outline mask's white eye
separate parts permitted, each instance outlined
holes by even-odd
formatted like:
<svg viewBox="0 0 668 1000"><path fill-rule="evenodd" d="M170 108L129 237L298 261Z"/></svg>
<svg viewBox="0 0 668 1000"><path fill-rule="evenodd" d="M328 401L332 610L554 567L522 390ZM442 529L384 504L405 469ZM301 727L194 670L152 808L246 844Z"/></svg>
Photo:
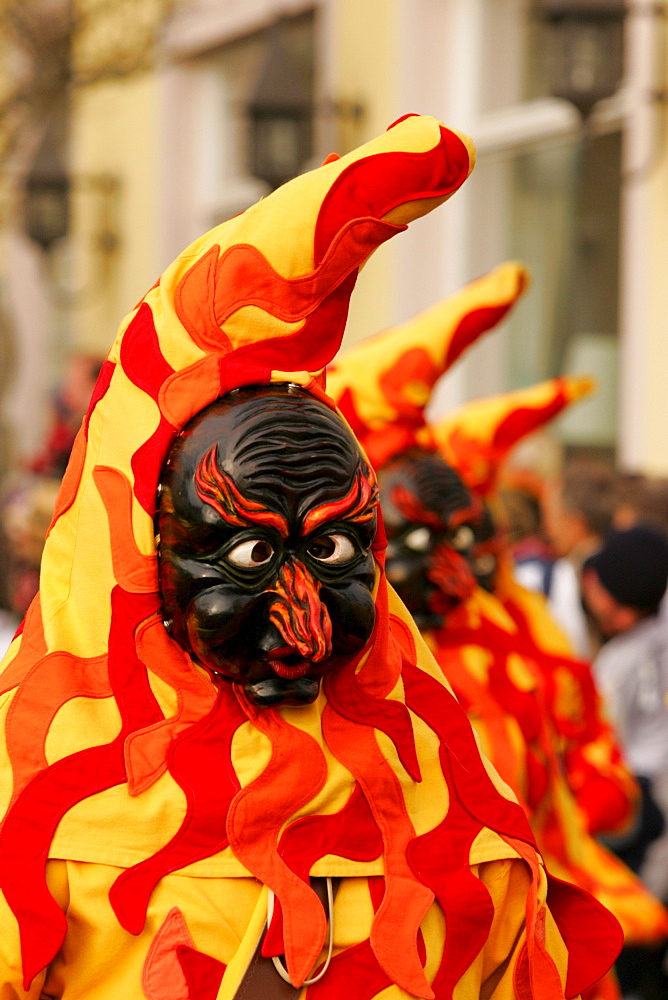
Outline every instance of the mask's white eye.
<svg viewBox="0 0 668 1000"><path fill-rule="evenodd" d="M264 539L255 539L251 538L242 542L227 552L225 558L234 565L247 568L253 568L262 566L268 563L274 554L274 550L270 543Z"/></svg>
<svg viewBox="0 0 668 1000"><path fill-rule="evenodd" d="M432 544L432 535L430 530L426 527L418 527L409 532L404 539L404 545L413 551L418 552L425 552L429 550Z"/></svg>
<svg viewBox="0 0 668 1000"><path fill-rule="evenodd" d="M492 554L485 554L475 559L474 571L481 576L487 576L495 570L496 566L496 560Z"/></svg>
<svg viewBox="0 0 668 1000"><path fill-rule="evenodd" d="M319 561L330 565L348 562L357 555L357 549L351 540L345 535L334 534L321 536L313 540L308 547L308 552L311 557Z"/></svg>
<svg viewBox="0 0 668 1000"><path fill-rule="evenodd" d="M466 525L462 525L456 531L452 539L452 546L458 551L463 551L471 547L474 541L474 534L471 528Z"/></svg>

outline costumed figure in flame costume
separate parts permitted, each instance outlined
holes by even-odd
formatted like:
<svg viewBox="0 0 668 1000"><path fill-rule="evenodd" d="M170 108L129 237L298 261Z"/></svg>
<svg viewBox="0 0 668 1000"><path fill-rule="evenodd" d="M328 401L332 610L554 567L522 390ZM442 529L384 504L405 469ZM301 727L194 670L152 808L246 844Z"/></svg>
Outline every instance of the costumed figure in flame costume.
<svg viewBox="0 0 668 1000"><path fill-rule="evenodd" d="M622 942L616 921L589 895L556 880L548 882L523 811L479 752L470 724L384 574L384 540L373 470L323 388L322 370L338 351L357 270L376 247L454 192L470 173L473 157L469 141L429 118L409 116L363 147L289 183L243 214L205 235L181 255L123 324L101 373L65 477L44 555L40 591L4 661L2 692L4 821L0 833L0 977L6 997L85 997L89 1000L225 1000L254 996L251 979L264 960L273 958L292 984L285 995L279 975L257 995L306 997L313 1000L431 997L448 1000L572 997L610 966ZM342 879L325 908L308 880Z"/></svg>
<svg viewBox="0 0 668 1000"><path fill-rule="evenodd" d="M498 600L476 585L471 566L475 537L486 517L481 498L471 493L438 452L438 429L425 425L424 408L436 379L447 369L453 343L461 343L461 330L468 330L467 343L473 340L471 332L483 316L500 318L524 288L526 277L520 265L507 264L406 325L363 341L333 365L328 377L328 388L358 435L379 475L388 543L388 576L418 623L446 675L482 735L484 749L524 803L541 847L556 871L595 892L622 919L629 940L660 940L666 929L666 912L631 873L589 836L585 821L563 779L563 760L555 753L562 741L556 737L550 697L554 690L545 683L532 643ZM608 730L598 718L601 726L590 736L594 747L603 727L614 752L610 763L604 758L600 781L604 791L611 783L613 803L622 794L628 796L626 808L629 812L635 791ZM552 382L533 394L553 416L581 394L589 383L568 379ZM617 995L613 982L602 984L592 996ZM504 428L512 434L525 414L521 413ZM474 444L467 455L478 456Z"/></svg>
<svg viewBox="0 0 668 1000"><path fill-rule="evenodd" d="M495 527L495 515L503 520L496 490L506 456L523 437L550 422L569 405L590 393L595 385L586 377L564 376L525 389L467 403L430 427L442 458L455 467L473 496L486 506L481 528L474 525L473 566L486 556L489 563L483 585L501 603L515 625L511 635L503 630L490 631L490 638L509 653L517 653L539 673L543 702L546 708L566 780L579 808L578 824L562 823L562 838L566 849L549 856L547 866L594 890L621 921L627 945L653 945L665 940L668 933L668 913L616 858L589 837L579 837L577 827L583 824L591 834L620 832L633 822L638 796L634 780L628 770L594 684L590 664L575 657L568 640L552 618L544 599L521 586L515 579L503 532ZM587 881L587 873L601 884Z"/></svg>
<svg viewBox="0 0 668 1000"><path fill-rule="evenodd" d="M568 782L592 835L623 833L633 822L639 794L636 782L625 763L613 731L604 714L589 662L574 655L570 642L551 615L545 599L516 582L504 527L505 516L497 487L504 474L504 464L512 449L526 436L545 426L570 405L596 389L590 378L573 376L549 380L528 388L472 401L441 419L431 427L441 455L459 472L470 491L486 505L486 515L476 534L473 563L479 583L496 596L517 625L526 655L537 664L544 682L546 698Z"/></svg>

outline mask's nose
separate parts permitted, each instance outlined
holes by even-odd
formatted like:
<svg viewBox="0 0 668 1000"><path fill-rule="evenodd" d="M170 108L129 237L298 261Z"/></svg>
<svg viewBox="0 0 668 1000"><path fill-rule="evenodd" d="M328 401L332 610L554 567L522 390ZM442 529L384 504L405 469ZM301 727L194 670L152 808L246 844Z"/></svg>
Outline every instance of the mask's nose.
<svg viewBox="0 0 668 1000"><path fill-rule="evenodd" d="M446 544L439 544L432 554L427 572L427 577L439 590L444 596L454 603L460 603L467 600L472 594L476 586L476 581L470 564L466 558Z"/></svg>
<svg viewBox="0 0 668 1000"><path fill-rule="evenodd" d="M272 589L274 596L269 609L269 620L279 632L287 647L294 649L304 659L316 663L328 658L332 652L332 623L327 607L319 600L320 583L312 576L301 562L289 559L281 567L276 581Z"/></svg>

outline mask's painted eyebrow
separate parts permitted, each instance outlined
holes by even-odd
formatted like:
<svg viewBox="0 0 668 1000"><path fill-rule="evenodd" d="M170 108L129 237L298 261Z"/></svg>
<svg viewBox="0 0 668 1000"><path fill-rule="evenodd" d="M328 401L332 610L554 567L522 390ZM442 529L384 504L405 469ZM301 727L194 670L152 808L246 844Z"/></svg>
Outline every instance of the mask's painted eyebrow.
<svg viewBox="0 0 668 1000"><path fill-rule="evenodd" d="M465 508L461 508L453 512L448 521L448 527L453 530L465 523L476 522L480 520L482 512L482 505L478 498L473 496L471 505Z"/></svg>
<svg viewBox="0 0 668 1000"><path fill-rule="evenodd" d="M195 472L195 486L198 497L205 503L212 507L226 523L239 527L253 527L259 525L272 527L285 539L288 535L288 525L286 520L280 513L269 510L264 505L243 496L229 475L220 469L218 463L218 446L215 442L208 450L199 462Z"/></svg>
<svg viewBox="0 0 668 1000"><path fill-rule="evenodd" d="M418 496L403 484L397 484L390 489L390 499L403 518L412 525L425 525L439 532L443 531L446 526L442 518L434 512L426 508Z"/></svg>
<svg viewBox="0 0 668 1000"><path fill-rule="evenodd" d="M325 503L308 512L301 526L302 537L310 534L327 521L344 520L360 524L369 522L374 516L378 501L378 487L372 470L366 475L362 468L358 467L348 493L337 500Z"/></svg>

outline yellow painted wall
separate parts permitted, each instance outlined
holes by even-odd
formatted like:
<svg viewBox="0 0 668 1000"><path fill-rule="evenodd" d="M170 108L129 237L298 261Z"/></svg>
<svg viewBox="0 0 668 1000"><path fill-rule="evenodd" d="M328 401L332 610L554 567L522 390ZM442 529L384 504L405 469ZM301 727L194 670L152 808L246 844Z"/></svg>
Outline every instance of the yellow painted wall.
<svg viewBox="0 0 668 1000"><path fill-rule="evenodd" d="M668 143L659 137L668 135L668 105L664 104L656 109L656 140L659 145L660 154L651 178L650 186L652 206L651 221L650 283L651 291L649 328L647 332L649 344L646 354L648 361L646 376L647 384L647 400L645 436L645 468L649 472L668 476L668 227ZM663 85L668 89L668 72ZM666 44L668 44L668 26L666 32Z"/></svg>
<svg viewBox="0 0 668 1000"><path fill-rule="evenodd" d="M159 174L158 156L157 85L154 74L144 74L123 80L99 84L81 89L77 96L73 119L72 152L72 169L75 179L73 284L75 295L72 316L74 345L85 349L106 352L112 343L120 321L157 278L157 202L156 191ZM94 179L101 174L110 174L121 182L115 205L110 205L111 221L120 241L116 253L104 256L97 248L104 197L96 189Z"/></svg>
<svg viewBox="0 0 668 1000"><path fill-rule="evenodd" d="M361 102L365 112L354 137L355 146L384 131L391 122L403 112L397 109L397 70L400 41L398 26L398 3L394 0L340 0L334 3L333 62L333 91L336 98ZM390 244L380 248L363 269L352 297L345 343L350 344L389 325L393 320L392 299L393 277L393 249Z"/></svg>

